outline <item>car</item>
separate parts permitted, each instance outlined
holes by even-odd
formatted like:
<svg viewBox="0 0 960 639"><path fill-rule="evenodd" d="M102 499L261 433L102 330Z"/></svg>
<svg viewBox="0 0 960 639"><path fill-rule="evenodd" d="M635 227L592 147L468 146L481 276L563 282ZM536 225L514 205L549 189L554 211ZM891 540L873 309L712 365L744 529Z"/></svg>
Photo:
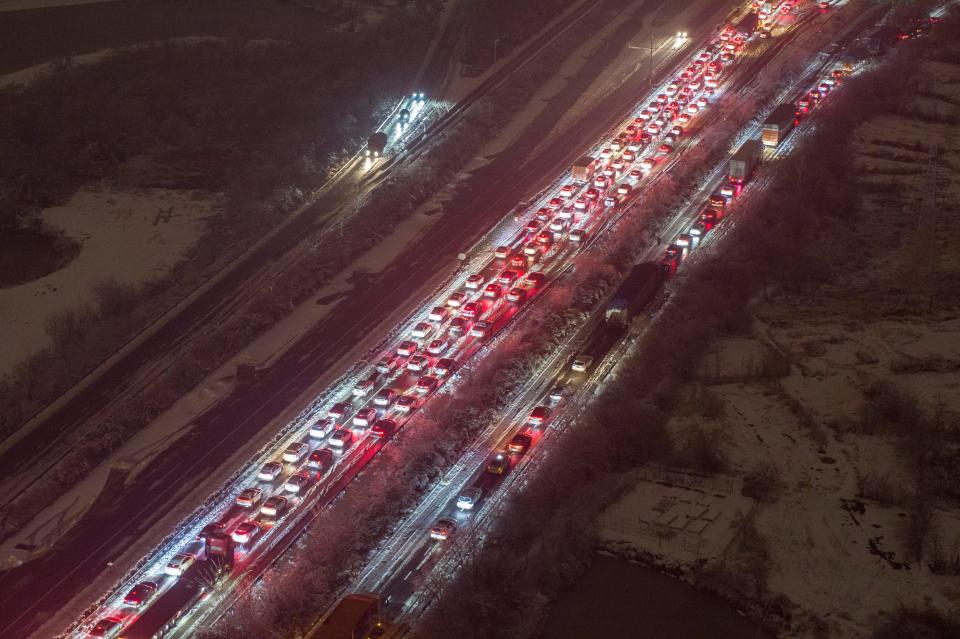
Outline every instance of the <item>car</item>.
<svg viewBox="0 0 960 639"><path fill-rule="evenodd" d="M546 276L542 273L538 271L530 271L524 278L524 284L532 288L539 288L546 282Z"/></svg>
<svg viewBox="0 0 960 639"><path fill-rule="evenodd" d="M543 247L539 244L533 241L525 245L523 249L524 255L531 257L535 257L543 252Z"/></svg>
<svg viewBox="0 0 960 639"><path fill-rule="evenodd" d="M301 442L294 442L289 444L282 455L283 461L290 463L294 463L298 462L308 454L309 450L308 444Z"/></svg>
<svg viewBox="0 0 960 639"><path fill-rule="evenodd" d="M398 346L396 352L399 357L408 357L414 354L418 350L419 346L416 341L408 340L403 340Z"/></svg>
<svg viewBox="0 0 960 639"><path fill-rule="evenodd" d="M486 321L477 321L471 328L469 332L472 337L481 338L485 337L489 334L491 327L490 323Z"/></svg>
<svg viewBox="0 0 960 639"><path fill-rule="evenodd" d="M498 283L502 285L507 286L511 285L518 280L520 275L517 271L513 270L503 270L499 275L497 279Z"/></svg>
<svg viewBox="0 0 960 639"><path fill-rule="evenodd" d="M452 358L440 358L434 367L434 373L439 377L445 377L451 374L457 370L458 364L456 360Z"/></svg>
<svg viewBox="0 0 960 639"><path fill-rule="evenodd" d="M606 189L608 182L608 178L604 175L599 175L594 178L593 184L593 188L598 189Z"/></svg>
<svg viewBox="0 0 960 639"><path fill-rule="evenodd" d="M481 288L486 282L486 278L481 274L473 274L467 278L465 284L466 288L473 290L477 290Z"/></svg>
<svg viewBox="0 0 960 639"><path fill-rule="evenodd" d="M366 378L357 383L352 390L352 395L355 397L366 397L372 389L380 382L380 373L374 372Z"/></svg>
<svg viewBox="0 0 960 639"><path fill-rule="evenodd" d="M123 602L125 606L139 607L148 602L156 593L158 589L158 585L150 581L144 581L136 584L124 597Z"/></svg>
<svg viewBox="0 0 960 639"><path fill-rule="evenodd" d="M642 170L638 169L634 169L629 172L628 177L629 181L635 182L639 181L644 176Z"/></svg>
<svg viewBox="0 0 960 639"><path fill-rule="evenodd" d="M416 393L425 394L431 392L436 389L440 381L435 377L427 375L423 375L418 380L414 389Z"/></svg>
<svg viewBox="0 0 960 639"><path fill-rule="evenodd" d="M772 34L770 30L765 28L761 29L757 32L760 39L765 39L770 38Z"/></svg>
<svg viewBox="0 0 960 639"><path fill-rule="evenodd" d="M378 416L377 408L371 407L367 407L358 411L353 418L353 425L359 427L367 427L375 421ZM335 430L331 436L339 431L340 430Z"/></svg>
<svg viewBox="0 0 960 639"><path fill-rule="evenodd" d="M600 159L604 160L608 160L612 157L613 153L612 149L608 148L603 148L599 155Z"/></svg>
<svg viewBox="0 0 960 639"><path fill-rule="evenodd" d="M455 532L457 525L454 520L447 518L439 518L430 531L430 538L436 540L442 541L447 539Z"/></svg>
<svg viewBox="0 0 960 639"><path fill-rule="evenodd" d="M646 127L646 131L652 135L656 135L660 133L660 126L655 123L651 123Z"/></svg>
<svg viewBox="0 0 960 639"><path fill-rule="evenodd" d="M442 306L437 306L432 309L428 315L428 319L433 322L442 322L449 317L449 313L448 309Z"/></svg>
<svg viewBox="0 0 960 639"><path fill-rule="evenodd" d="M406 369L415 372L419 372L429 367L430 365L430 358L423 355L414 355L407 363Z"/></svg>
<svg viewBox="0 0 960 639"><path fill-rule="evenodd" d="M625 129L623 135L633 138L638 132L638 127L636 123L630 123Z"/></svg>
<svg viewBox="0 0 960 639"><path fill-rule="evenodd" d="M348 402L337 402L328 410L328 417L338 422L342 420L347 413L353 409L352 403Z"/></svg>
<svg viewBox="0 0 960 639"><path fill-rule="evenodd" d="M561 187L560 193L561 197L568 199L573 197L577 189L576 185L572 184L568 184Z"/></svg>
<svg viewBox="0 0 960 639"><path fill-rule="evenodd" d="M167 575L177 577L182 576L187 570L196 560L196 555L189 553L181 553L175 555L165 567L163 572Z"/></svg>
<svg viewBox="0 0 960 639"><path fill-rule="evenodd" d="M550 226L550 230L556 233L560 233L564 231L567 225L567 220L558 217L551 221Z"/></svg>
<svg viewBox="0 0 960 639"><path fill-rule="evenodd" d="M647 157L642 160L640 165L642 169L648 171L653 168L655 164L655 160L651 157Z"/></svg>
<svg viewBox="0 0 960 639"><path fill-rule="evenodd" d="M231 536L235 543L243 545L251 541L260 531L260 527L258 523L254 521L245 521L238 525L234 530Z"/></svg>
<svg viewBox="0 0 960 639"><path fill-rule="evenodd" d="M391 388L383 388L375 396L373 402L375 406L382 407L388 407L396 400L397 392ZM370 410L372 410L368 408L358 412L358 415L364 413L366 418L371 415ZM369 425L369 418L365 424L357 424L357 419L355 416L354 424L364 426ZM372 415L375 417L376 413L376 409L372 409L373 411Z"/></svg>
<svg viewBox="0 0 960 639"><path fill-rule="evenodd" d="M411 333L416 338L424 338L428 336L433 332L434 328L432 324L428 322L421 322L416 324Z"/></svg>
<svg viewBox="0 0 960 639"><path fill-rule="evenodd" d="M823 82L818 85L817 89L821 94L825 94L829 93L832 87L828 83L824 82Z"/></svg>
<svg viewBox="0 0 960 639"><path fill-rule="evenodd" d="M686 108L686 113L692 115L694 115L698 113L700 109L696 103L690 103Z"/></svg>
<svg viewBox="0 0 960 639"><path fill-rule="evenodd" d="M663 137L663 142L667 144L673 145L676 141L676 139L673 135L668 133L668 134Z"/></svg>
<svg viewBox="0 0 960 639"><path fill-rule="evenodd" d="M531 219L525 226L525 231L532 234L538 232L542 226L542 221L535 219ZM473 288L480 288L477 286Z"/></svg>
<svg viewBox="0 0 960 639"><path fill-rule="evenodd" d="M720 194L719 188L715 193L711 194L708 199L708 207L716 209L722 209L726 206L727 200L724 196Z"/></svg>
<svg viewBox="0 0 960 639"><path fill-rule="evenodd" d="M623 144L622 139L618 138L611 141L611 147L615 152L619 152L623 148Z"/></svg>
<svg viewBox="0 0 960 639"><path fill-rule="evenodd" d="M494 299L499 298L502 294L502 286L496 283L492 283L487 285L484 290L483 295L485 297ZM470 317L475 317L476 313L469 315L464 313L465 316Z"/></svg>
<svg viewBox="0 0 960 639"><path fill-rule="evenodd" d="M507 267L508 266L512 269L522 269L527 266L527 262L526 258L522 255L518 253L512 256L508 261Z"/></svg>
<svg viewBox="0 0 960 639"><path fill-rule="evenodd" d="M397 429L397 425L395 421L391 419L379 419L373 426L370 432L371 436L379 438L387 438L393 435Z"/></svg>
<svg viewBox="0 0 960 639"><path fill-rule="evenodd" d="M322 438L327 436L339 426L332 418L326 418L317 421L310 426L309 432L309 436L313 438Z"/></svg>
<svg viewBox="0 0 960 639"><path fill-rule="evenodd" d="M562 402L569 392L569 387L562 385L557 385L551 389L548 395L548 398L552 404L556 405Z"/></svg>
<svg viewBox="0 0 960 639"><path fill-rule="evenodd" d="M636 159L636 155L635 151L627 150L623 152L622 157L623 162L628 163L633 163Z"/></svg>
<svg viewBox="0 0 960 639"><path fill-rule="evenodd" d="M440 355L448 349L450 345L449 339L443 338L439 338L430 342L427 347L427 352L433 355Z"/></svg>
<svg viewBox="0 0 960 639"><path fill-rule="evenodd" d="M462 316L469 319L475 319L483 315L484 307L480 301L467 303L461 311ZM491 284L485 289L484 296L487 297L493 297L498 293L500 289L499 285ZM492 287L497 287L494 289L490 288Z"/></svg>
<svg viewBox="0 0 960 639"><path fill-rule="evenodd" d="M589 204L589 200L583 196L579 196L576 200L574 204L574 209L582 211L587 209Z"/></svg>
<svg viewBox="0 0 960 639"><path fill-rule="evenodd" d="M548 220L552 217L553 213L552 209L545 207L541 207L536 212L535 216L538 221L544 222Z"/></svg>
<svg viewBox="0 0 960 639"><path fill-rule="evenodd" d="M503 452L497 452L488 462L485 471L492 474L504 474L510 469L510 460L509 455Z"/></svg>
<svg viewBox="0 0 960 639"><path fill-rule="evenodd" d="M700 215L700 221L707 226L711 226L715 224L717 220L717 213L714 209L709 209L704 211Z"/></svg>
<svg viewBox="0 0 960 639"><path fill-rule="evenodd" d="M284 484L284 491L295 494L300 494L309 485L310 479L310 474L307 472L299 472L290 476Z"/></svg>
<svg viewBox="0 0 960 639"><path fill-rule="evenodd" d="M533 409L528 417L527 424L534 426L538 426L544 423L550 416L551 412L549 407L540 405Z"/></svg>
<svg viewBox="0 0 960 639"><path fill-rule="evenodd" d="M696 103L698 107L702 108L706 107L709 103L709 100L705 97L699 97Z"/></svg>
<svg viewBox="0 0 960 639"><path fill-rule="evenodd" d="M478 505L483 493L482 488L467 488L458 496L456 505L458 509L465 510L472 510Z"/></svg>
<svg viewBox="0 0 960 639"><path fill-rule="evenodd" d="M615 174L614 169L609 166L605 166L601 171L601 176L607 180L612 180Z"/></svg>
<svg viewBox="0 0 960 639"><path fill-rule="evenodd" d="M679 87L676 83L672 83L666 88L665 93L669 98L677 94Z"/></svg>
<svg viewBox="0 0 960 639"><path fill-rule="evenodd" d="M552 232L548 231L544 231L539 233L535 239L537 243L546 246L552 244L553 240L553 236Z"/></svg>
<svg viewBox="0 0 960 639"><path fill-rule="evenodd" d="M252 487L243 490L236 498L235 502L238 507L245 508L252 508L258 504L261 500L263 495L263 489Z"/></svg>
<svg viewBox="0 0 960 639"><path fill-rule="evenodd" d="M582 229L572 229L568 235L568 239L572 242L578 243L583 241L586 237L586 231Z"/></svg>
<svg viewBox="0 0 960 639"><path fill-rule="evenodd" d="M604 198L604 207L608 208L615 207L618 203L617 197L613 195L609 195Z"/></svg>
<svg viewBox="0 0 960 639"><path fill-rule="evenodd" d="M402 395L397 401L394 408L399 412L407 414L411 412L417 408L419 401L417 397L413 395Z"/></svg>
<svg viewBox="0 0 960 639"><path fill-rule="evenodd" d="M506 295L507 301L513 303L519 303L524 301L526 297L526 293L525 289L518 287L514 287L509 290Z"/></svg>
<svg viewBox="0 0 960 639"><path fill-rule="evenodd" d="M354 436L352 431L350 429L342 428L335 431L331 436L328 442L331 447L342 448L348 447L353 441Z"/></svg>
<svg viewBox="0 0 960 639"><path fill-rule="evenodd" d="M454 308L458 308L466 302L467 296L463 291L457 291L449 296L446 302L447 306Z"/></svg>
<svg viewBox="0 0 960 639"><path fill-rule="evenodd" d="M564 204L563 198L555 197L548 200L547 207L555 211L561 208ZM505 259L509 254L509 250L508 253L500 259Z"/></svg>
<svg viewBox="0 0 960 639"><path fill-rule="evenodd" d="M511 439L508 445L508 450L511 452L523 454L529 449L532 444L532 436L527 433L516 433Z"/></svg>
<svg viewBox="0 0 960 639"><path fill-rule="evenodd" d="M283 472L283 465L281 462L273 461L264 464L258 474L258 479L262 481L273 481Z"/></svg>
<svg viewBox="0 0 960 639"><path fill-rule="evenodd" d="M720 190L720 194L729 199L734 197L736 194L736 190L734 185L723 185Z"/></svg>
<svg viewBox="0 0 960 639"><path fill-rule="evenodd" d="M467 319L462 317L458 317L451 320L448 332L450 335L455 337L463 334L470 330L471 322Z"/></svg>
<svg viewBox="0 0 960 639"><path fill-rule="evenodd" d="M644 123L650 120L652 117L650 114L645 111L644 111L639 114L639 115L637 119Z"/></svg>
<svg viewBox="0 0 960 639"><path fill-rule="evenodd" d="M280 517L287 509L289 505L289 501L285 496L275 495L266 500L260 510L260 513L266 517L273 518Z"/></svg>
<svg viewBox="0 0 960 639"><path fill-rule="evenodd" d="M692 238L690 234L685 233L678 236L676 243L679 247L688 248L688 249L692 247Z"/></svg>
<svg viewBox="0 0 960 639"><path fill-rule="evenodd" d="M122 620L118 617L108 617L99 620L90 631L87 636L92 637L110 639L119 636L122 628Z"/></svg>
<svg viewBox="0 0 960 639"><path fill-rule="evenodd" d="M627 184L620 184L617 188L617 193L624 196L629 196L632 191L632 187Z"/></svg>
<svg viewBox="0 0 960 639"><path fill-rule="evenodd" d="M509 246L497 246L494 251L494 257L497 259L506 259L511 254L512 250ZM562 205L562 201L555 197L554 200L557 200L557 206L552 208L558 208Z"/></svg>
<svg viewBox="0 0 960 639"><path fill-rule="evenodd" d="M580 354L575 357L571 365L571 369L576 372L587 372L592 364L593 362L593 357L585 354Z"/></svg>
<svg viewBox="0 0 960 639"><path fill-rule="evenodd" d="M381 358L377 363L375 369L382 374L390 374L397 368L399 361L397 357L392 355Z"/></svg>
<svg viewBox="0 0 960 639"><path fill-rule="evenodd" d="M702 87L702 81L695 79L690 82L689 86L691 93L699 91Z"/></svg>
<svg viewBox="0 0 960 639"><path fill-rule="evenodd" d="M621 159L614 162L610 165L614 172L614 176L620 175L626 166L622 156ZM624 155L629 154L629 151L624 150Z"/></svg>
<svg viewBox="0 0 960 639"><path fill-rule="evenodd" d="M308 466L312 468L324 471L333 465L333 451L329 448L324 447L313 450L308 458Z"/></svg>

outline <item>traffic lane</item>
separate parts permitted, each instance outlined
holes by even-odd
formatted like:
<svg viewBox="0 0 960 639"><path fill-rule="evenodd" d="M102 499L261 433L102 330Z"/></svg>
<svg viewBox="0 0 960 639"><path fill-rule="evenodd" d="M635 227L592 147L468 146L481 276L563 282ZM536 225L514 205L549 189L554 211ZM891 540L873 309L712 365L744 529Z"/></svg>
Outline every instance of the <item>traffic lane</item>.
<svg viewBox="0 0 960 639"><path fill-rule="evenodd" d="M173 505L183 476L211 474L238 447L230 443L245 441L256 434L348 350L354 340L362 338L376 326L379 312L384 314L405 301L412 281L428 279L437 264L452 259L461 248L474 243L487 229L476 221L498 222L509 201L522 201L531 184L552 178L607 128L602 123L624 118L636 103L636 90L628 81L601 101L593 112L582 117L583 126L574 126L570 133L553 140L529 158L530 153L554 124L555 113L531 122L527 132L542 131L540 135L512 146L476 174L476 179L453 198L446 214L394 263L406 266L389 268L380 279L358 295L349 295L329 315L274 364L252 388L240 395L232 395L201 418L189 441L179 442L138 476L127 495L119 497L111 512L88 518L55 551L10 573L0 598L0 607L5 611L24 609L36 602L37 612L58 610L79 587L90 580L124 548L112 547L98 551L103 530L121 530L127 538L141 534ZM142 500L131 498L130 492L153 487L155 508L141 513ZM50 588L52 578L62 574L65 565L78 568L59 589ZM491 183L500 186L494 197L489 197ZM226 441L221 433L233 431ZM306 365L298 360L307 353Z"/></svg>

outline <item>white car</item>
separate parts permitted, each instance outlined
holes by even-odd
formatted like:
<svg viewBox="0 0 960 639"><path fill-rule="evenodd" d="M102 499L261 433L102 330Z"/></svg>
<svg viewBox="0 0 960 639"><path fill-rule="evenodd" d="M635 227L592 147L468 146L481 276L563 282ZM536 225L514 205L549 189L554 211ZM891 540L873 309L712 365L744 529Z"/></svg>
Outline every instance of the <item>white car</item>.
<svg viewBox="0 0 960 639"><path fill-rule="evenodd" d="M400 343L397 348L397 355L403 357L408 357L414 354L418 350L419 346L416 342L409 340L405 340Z"/></svg>
<svg viewBox="0 0 960 639"><path fill-rule="evenodd" d="M174 556L164 569L166 575L178 577L183 575L183 574L196 560L196 556L189 553L182 553Z"/></svg>
<svg viewBox="0 0 960 639"><path fill-rule="evenodd" d="M630 194L632 190L631 186L627 184L620 184L617 188L617 193L620 195L626 196Z"/></svg>
<svg viewBox="0 0 960 639"><path fill-rule="evenodd" d="M430 335L434 331L433 325L428 322L421 322L416 324L412 331L413 337L418 338L424 338Z"/></svg>
<svg viewBox="0 0 960 639"><path fill-rule="evenodd" d="M367 427L377 419L377 408L369 407L360 410L355 415L353 419L353 425L360 427ZM340 431L334 431L333 435Z"/></svg>
<svg viewBox="0 0 960 639"><path fill-rule="evenodd" d="M724 185L720 190L720 194L724 197L729 199L735 197L735 189L733 185Z"/></svg>
<svg viewBox="0 0 960 639"><path fill-rule="evenodd" d="M599 155L600 159L607 160L612 157L613 153L612 149L608 148L604 148Z"/></svg>
<svg viewBox="0 0 960 639"><path fill-rule="evenodd" d="M395 408L398 412L407 414L413 411L417 407L419 400L415 395L403 395L396 401Z"/></svg>
<svg viewBox="0 0 960 639"><path fill-rule="evenodd" d="M353 434L351 430L347 429L337 429L331 436L328 442L331 447L342 448L348 447L353 442Z"/></svg>
<svg viewBox="0 0 960 639"><path fill-rule="evenodd" d="M647 171L651 170L654 166L655 162L654 162L653 158L648 157L643 159L640 164L641 168Z"/></svg>
<svg viewBox="0 0 960 639"><path fill-rule="evenodd" d="M586 232L582 229L575 229L570 231L568 237L571 242L582 242L586 237Z"/></svg>
<svg viewBox="0 0 960 639"><path fill-rule="evenodd" d="M333 419L327 418L325 419L319 420L312 425L309 430L310 437L317 438L323 438L327 436L339 426Z"/></svg>
<svg viewBox="0 0 960 639"><path fill-rule="evenodd" d="M242 508L252 508L261 501L263 492L260 488L246 488L237 497L235 501L236 505Z"/></svg>
<svg viewBox="0 0 960 639"><path fill-rule="evenodd" d="M459 495L457 499L457 508L463 510L472 510L477 506L483 493L482 489L478 488L468 488Z"/></svg>
<svg viewBox="0 0 960 639"><path fill-rule="evenodd" d="M388 407L396 400L396 391L391 388L385 388L380 390L374 398L373 402L376 406L383 407ZM369 424L357 424L356 418L353 423L364 426ZM367 412L372 409L365 409L359 412ZM374 417L375 419L376 410L372 408Z"/></svg>
<svg viewBox="0 0 960 639"><path fill-rule="evenodd" d="M481 338L486 337L489 333L491 326L489 322L485 321L477 321L471 328L469 333L472 337Z"/></svg>
<svg viewBox="0 0 960 639"><path fill-rule="evenodd" d="M587 372L592 364L593 362L593 357L588 355L581 354L575 357L570 368L576 372Z"/></svg>
<svg viewBox="0 0 960 639"><path fill-rule="evenodd" d="M406 366L407 370L415 372L420 372L429 367L430 363L430 358L423 355L416 355L411 357Z"/></svg>
<svg viewBox="0 0 960 639"><path fill-rule="evenodd" d="M262 481L273 481L282 473L283 467L282 463L274 461L264 464L258 474L258 479Z"/></svg>
<svg viewBox="0 0 960 639"><path fill-rule="evenodd" d="M446 303L448 307L454 308L458 308L464 304L467 300L467 296L463 291L458 291L452 294L451 294Z"/></svg>
<svg viewBox="0 0 960 639"><path fill-rule="evenodd" d="M441 322L445 320L449 315L449 311L445 307L439 306L433 308L429 314L428 319L435 322Z"/></svg>
<svg viewBox="0 0 960 639"><path fill-rule="evenodd" d="M382 374L388 374L393 372L397 367L399 362L396 356L391 355L391 356L384 357L379 360L375 367L377 371Z"/></svg>
<svg viewBox="0 0 960 639"><path fill-rule="evenodd" d="M473 274L467 278L465 283L465 287L472 290L477 290L481 288L486 282L485 277L481 274Z"/></svg>
<svg viewBox="0 0 960 639"><path fill-rule="evenodd" d="M284 491L295 494L299 494L309 485L310 479L309 473L305 472L299 472L290 476L284 485Z"/></svg>
<svg viewBox="0 0 960 639"><path fill-rule="evenodd" d="M309 445L303 442L294 442L287 447L282 456L285 462L296 463L305 457L309 451Z"/></svg>
<svg viewBox="0 0 960 639"><path fill-rule="evenodd" d="M376 379L371 377L361 381L356 384L352 391L352 395L355 397L366 397L376 385Z"/></svg>
<svg viewBox="0 0 960 639"><path fill-rule="evenodd" d="M551 221L550 226L550 230L555 232L560 233L564 231L567 225L567 220L558 217Z"/></svg>
<svg viewBox="0 0 960 639"><path fill-rule="evenodd" d="M254 521L246 521L238 525L231 535L234 541L238 544L245 544L252 540L261 531L259 524Z"/></svg>
<svg viewBox="0 0 960 639"><path fill-rule="evenodd" d="M433 355L440 355L448 349L450 345L449 339L444 338L432 340L427 347L427 352Z"/></svg>

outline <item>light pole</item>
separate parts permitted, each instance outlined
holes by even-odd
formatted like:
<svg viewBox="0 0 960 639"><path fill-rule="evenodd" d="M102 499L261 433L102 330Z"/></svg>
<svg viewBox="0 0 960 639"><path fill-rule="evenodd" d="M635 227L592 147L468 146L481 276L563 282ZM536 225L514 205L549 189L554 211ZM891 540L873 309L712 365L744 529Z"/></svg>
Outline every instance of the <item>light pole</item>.
<svg viewBox="0 0 960 639"><path fill-rule="evenodd" d="M650 38L650 43L649 47L641 45L634 45L628 44L627 47L631 49L645 50L649 50L649 75L648 82L652 87L653 83L653 56L655 49L653 35Z"/></svg>

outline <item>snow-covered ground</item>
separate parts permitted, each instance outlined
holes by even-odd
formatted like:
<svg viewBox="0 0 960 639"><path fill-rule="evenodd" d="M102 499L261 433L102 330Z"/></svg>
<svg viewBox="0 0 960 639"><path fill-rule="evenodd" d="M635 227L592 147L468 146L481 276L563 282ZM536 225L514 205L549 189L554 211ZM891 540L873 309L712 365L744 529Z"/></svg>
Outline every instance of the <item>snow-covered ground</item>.
<svg viewBox="0 0 960 639"><path fill-rule="evenodd" d="M49 344L44 325L50 317L67 309L82 307L91 303L94 284L111 279L124 283L139 284L163 275L174 266L203 231L205 218L212 214L219 205L218 198L208 193L162 189L121 190L101 185L92 185L75 194L66 204L44 210L42 216L45 223L61 230L81 245L81 251L69 265L34 281L0 290L0 322L4 327L0 342L0 374L7 372L18 363Z"/></svg>
<svg viewBox="0 0 960 639"><path fill-rule="evenodd" d="M0 12L39 9L62 6L85 4L95 4L107 2L113 2L117 0L0 0Z"/></svg>

